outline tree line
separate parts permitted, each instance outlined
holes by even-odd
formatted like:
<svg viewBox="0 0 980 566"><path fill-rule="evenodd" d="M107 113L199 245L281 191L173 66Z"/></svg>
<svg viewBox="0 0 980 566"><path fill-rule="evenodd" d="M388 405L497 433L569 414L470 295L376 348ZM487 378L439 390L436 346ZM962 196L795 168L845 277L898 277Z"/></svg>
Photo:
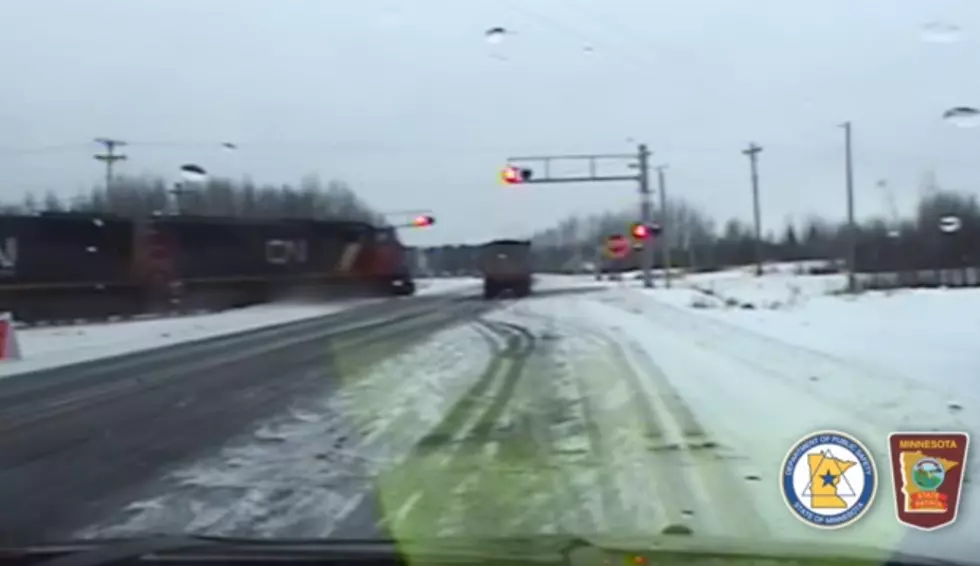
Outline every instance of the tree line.
<svg viewBox="0 0 980 566"><path fill-rule="evenodd" d="M886 273L976 267L980 261L980 205L974 195L936 189L920 198L913 214L906 217L874 218L858 222L854 234L857 270L866 273ZM654 241L656 267L663 267L663 248L668 245L671 250L671 266L704 271L751 264L756 261L756 239L753 225L734 218L719 224L696 206L681 199L673 199L654 216L665 229ZM632 210L568 218L532 236L535 269L546 272L580 272L604 261L602 251L606 239L613 234L628 234L630 224L636 220L636 212ZM850 256L850 231L847 223L813 216L798 224L787 222L778 230L767 230L759 245L763 261L844 260ZM422 250L428 270L438 273L474 273L478 270L477 249L472 246L443 246ZM958 231L950 233L940 230L941 218L954 215L962 223ZM619 268L636 269L638 261L635 254Z"/></svg>
<svg viewBox="0 0 980 566"><path fill-rule="evenodd" d="M80 192L67 200L51 190L43 195L28 192L19 203L0 203L0 214L29 214L43 211L100 213L131 217L146 216L176 208L183 214L251 218L304 217L323 219L359 220L380 224L384 223L384 217L369 206L343 181L333 180L324 183L316 176L311 175L302 179L298 185L258 185L248 179L241 181L219 178L211 178L200 184L185 184L178 193L174 191L174 185L161 177L116 177L108 188L103 186Z"/></svg>
<svg viewBox="0 0 980 566"><path fill-rule="evenodd" d="M295 185L258 185L251 181L212 178L175 196L172 184L160 177L117 177L109 188L96 187L66 199L51 191L42 195L29 193L18 203L0 203L0 215L51 211L91 212L136 217L170 209L178 198L181 213L252 218L295 217L356 220L385 224L384 217L359 198L354 190L341 180L322 181L311 174ZM951 269L977 267L980 262L980 205L975 195L935 189L920 198L913 214L906 217L873 218L860 222L855 231L857 270L868 273ZM694 204L674 198L654 214L665 230L654 242L656 267L663 267L663 248L671 247L671 266L697 270L710 270L750 264L756 261L756 240L752 224L734 218L720 224ZM627 232L636 215L634 210L569 217L532 235L535 270L550 272L579 272L603 262L602 249L607 236ZM787 222L777 230L767 230L759 245L763 261L840 260L849 256L849 229L845 223L812 216L799 224ZM415 262L422 274L478 274L480 250L474 246L448 246L412 249ZM962 225L952 234L940 230L940 219L954 215ZM635 255L620 267L637 268Z"/></svg>

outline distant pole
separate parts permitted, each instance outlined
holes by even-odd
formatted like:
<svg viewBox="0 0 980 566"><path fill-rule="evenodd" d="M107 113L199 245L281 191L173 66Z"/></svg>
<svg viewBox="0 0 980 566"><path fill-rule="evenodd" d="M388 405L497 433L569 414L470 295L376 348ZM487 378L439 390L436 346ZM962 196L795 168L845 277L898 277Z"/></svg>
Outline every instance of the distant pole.
<svg viewBox="0 0 980 566"><path fill-rule="evenodd" d="M857 234L854 215L854 195L851 123L848 121L841 125L845 132L845 164L848 232L847 242L848 248L848 267L847 284L848 292L855 293L857 289L856 279L857 245Z"/></svg>
<svg viewBox="0 0 980 566"><path fill-rule="evenodd" d="M95 142L101 144L105 147L105 153L94 155L94 158L105 163L105 185L107 192L112 185L115 162L126 160L128 156L115 153L118 147L126 145L124 141L107 138L96 138Z"/></svg>
<svg viewBox="0 0 980 566"><path fill-rule="evenodd" d="M763 272L762 238L761 229L761 218L759 198L758 176L757 165L757 155L763 148L751 142L747 150L743 150L743 154L747 155L750 161L752 188L755 241L756 271L756 276L761 276Z"/></svg>
<svg viewBox="0 0 980 566"><path fill-rule="evenodd" d="M652 222L652 207L649 183L649 162L650 152L645 144L640 144L638 148L638 170L639 191L641 200L640 204L641 222L648 227ZM652 248L647 244L641 251L641 264L644 288L653 288L652 269Z"/></svg>
<svg viewBox="0 0 980 566"><path fill-rule="evenodd" d="M658 175L658 182L660 213L659 223L661 230L661 247L662 261L664 272L664 283L667 288L671 288L671 239L672 235L666 221L667 217L666 204L666 190L665 171L668 165L661 165L656 168Z"/></svg>

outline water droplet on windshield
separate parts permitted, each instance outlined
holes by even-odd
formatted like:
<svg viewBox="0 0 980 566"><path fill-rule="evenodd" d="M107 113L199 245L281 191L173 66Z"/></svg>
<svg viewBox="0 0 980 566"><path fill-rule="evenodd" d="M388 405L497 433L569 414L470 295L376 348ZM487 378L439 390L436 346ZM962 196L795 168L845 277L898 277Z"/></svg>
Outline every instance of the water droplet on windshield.
<svg viewBox="0 0 980 566"><path fill-rule="evenodd" d="M956 107L950 109L943 113L943 119L947 122L958 127L965 128L971 128L980 126L980 110L972 107Z"/></svg>
<svg viewBox="0 0 980 566"><path fill-rule="evenodd" d="M963 35L961 29L957 26L940 22L931 22L923 27L922 34L922 38L926 41L933 43L951 43L959 41Z"/></svg>
<svg viewBox="0 0 980 566"><path fill-rule="evenodd" d="M498 44L502 42L504 38L508 33L506 29L502 27L494 27L489 29L485 33L485 38L488 43L494 44Z"/></svg>

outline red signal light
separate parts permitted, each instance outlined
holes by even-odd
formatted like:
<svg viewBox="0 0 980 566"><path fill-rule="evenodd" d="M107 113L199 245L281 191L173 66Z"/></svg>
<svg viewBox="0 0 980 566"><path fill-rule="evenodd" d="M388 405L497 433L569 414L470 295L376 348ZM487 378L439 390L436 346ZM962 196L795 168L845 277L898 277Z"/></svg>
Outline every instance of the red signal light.
<svg viewBox="0 0 980 566"><path fill-rule="evenodd" d="M501 178L504 183L509 185L525 183L531 179L532 175L532 169L522 168L511 166L506 166L501 172Z"/></svg>
<svg viewBox="0 0 980 566"><path fill-rule="evenodd" d="M434 217L426 215L422 215L415 218L412 222L413 225L417 227L425 227L433 225L435 221Z"/></svg>
<svg viewBox="0 0 980 566"><path fill-rule="evenodd" d="M661 234L661 229L660 225L656 223L650 224L646 224L636 223L631 226L631 234L634 240L643 240L658 236Z"/></svg>

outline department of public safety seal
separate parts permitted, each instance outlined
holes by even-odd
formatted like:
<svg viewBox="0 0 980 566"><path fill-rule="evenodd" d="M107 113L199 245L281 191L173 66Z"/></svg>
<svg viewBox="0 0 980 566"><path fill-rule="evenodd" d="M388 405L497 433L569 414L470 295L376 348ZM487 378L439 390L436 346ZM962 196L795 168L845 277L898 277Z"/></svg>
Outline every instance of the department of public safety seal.
<svg viewBox="0 0 980 566"><path fill-rule="evenodd" d="M806 436L797 442L789 451L783 463L780 476L783 497L793 515L813 527L824 529L838 529L856 522L870 509L876 494L878 479L876 466L872 455L862 443L850 435L837 431L819 431Z"/></svg>

